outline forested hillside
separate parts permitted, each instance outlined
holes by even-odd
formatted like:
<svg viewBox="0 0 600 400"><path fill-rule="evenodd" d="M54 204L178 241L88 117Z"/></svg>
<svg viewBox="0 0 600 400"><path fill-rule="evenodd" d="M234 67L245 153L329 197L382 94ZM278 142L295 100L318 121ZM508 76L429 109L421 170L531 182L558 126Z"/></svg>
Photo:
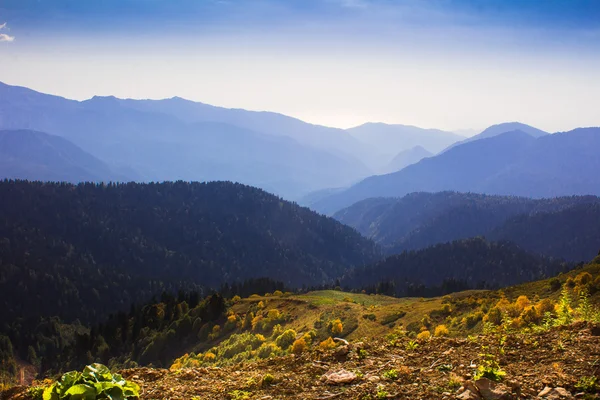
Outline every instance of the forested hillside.
<svg viewBox="0 0 600 400"><path fill-rule="evenodd" d="M423 250L405 252L391 256L370 266L349 271L341 281L342 286L350 288L363 288L371 286L377 292L398 296L423 296L440 295L468 289L497 288L550 277L569 269L570 265L561 261L537 256L529 253L509 242L488 242L481 238L471 239L436 245Z"/></svg>
<svg viewBox="0 0 600 400"><path fill-rule="evenodd" d="M387 254L395 254L406 250L419 249L440 243L477 236L484 236L490 239L511 241L530 251L574 261L587 261L596 255L600 247L600 198L593 196L575 196L546 199L532 199L510 196L491 196L469 193L441 192L437 193L415 193L399 198L376 198L364 200L335 214L336 219L355 228L364 235L371 238L384 247Z"/></svg>
<svg viewBox="0 0 600 400"><path fill-rule="evenodd" d="M200 183L121 184L117 185L32 183L21 181L2 181L0 185L0 319L7 322L17 317L57 315L64 319L94 320L102 314L123 309L154 294L179 288L217 287L221 284L259 277L270 277L295 287L329 282L354 266L361 266L377 260L379 255L375 244L344 225L255 188L226 182Z"/></svg>

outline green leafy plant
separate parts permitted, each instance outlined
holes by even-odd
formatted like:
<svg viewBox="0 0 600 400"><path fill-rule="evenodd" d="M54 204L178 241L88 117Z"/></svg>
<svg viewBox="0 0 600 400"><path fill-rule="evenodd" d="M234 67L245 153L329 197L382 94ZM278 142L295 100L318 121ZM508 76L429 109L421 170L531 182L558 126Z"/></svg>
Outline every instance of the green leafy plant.
<svg viewBox="0 0 600 400"><path fill-rule="evenodd" d="M383 378L391 380L397 380L399 376L398 371L395 369L391 369L387 371L386 371L382 374Z"/></svg>
<svg viewBox="0 0 600 400"><path fill-rule="evenodd" d="M275 384L275 377L272 375L268 373L263 376L262 383L263 386L268 386L273 384L274 382Z"/></svg>
<svg viewBox="0 0 600 400"><path fill-rule="evenodd" d="M455 391L459 389L462 385L462 383L460 379L457 379L459 378L455 376L451 376L448 382L448 388L453 391Z"/></svg>
<svg viewBox="0 0 600 400"><path fill-rule="evenodd" d="M558 308L557 313L558 317L556 323L558 326L571 324L573 320L573 317L571 307L571 303L572 303L568 288L565 286L562 291L561 296L558 303Z"/></svg>
<svg viewBox="0 0 600 400"><path fill-rule="evenodd" d="M580 378L580 380L575 384L575 388L581 391L589 393L595 393L600 390L600 385L597 377L593 376L585 376Z"/></svg>
<svg viewBox="0 0 600 400"><path fill-rule="evenodd" d="M368 356L368 352L366 350L362 349L361 348L358 352L358 355L359 359L363 360L364 359Z"/></svg>
<svg viewBox="0 0 600 400"><path fill-rule="evenodd" d="M405 350L412 351L416 350L419 345L416 341L412 340L411 339L409 342L408 341L405 347L407 349Z"/></svg>
<svg viewBox="0 0 600 400"><path fill-rule="evenodd" d="M135 399L139 398L139 386L132 382L127 381L118 374L112 374L108 368L101 364L93 364L85 367L83 372L72 371L65 374L56 382L44 390L43 395L43 400L85 400L108 399L114 400Z"/></svg>
<svg viewBox="0 0 600 400"><path fill-rule="evenodd" d="M480 355L484 358L478 368L474 378L476 380L483 378L486 378L498 382L502 380L507 373L501 369L498 362L496 358L493 354L485 353ZM485 351L485 345L484 348Z"/></svg>
<svg viewBox="0 0 600 400"><path fill-rule="evenodd" d="M383 387L379 387L377 391L376 396L379 399L384 399L388 397L389 395L390 394L386 391L385 391Z"/></svg>
<svg viewBox="0 0 600 400"><path fill-rule="evenodd" d="M235 390L231 392L229 394L231 400L249 400L251 395L251 393L246 391L240 390Z"/></svg>
<svg viewBox="0 0 600 400"><path fill-rule="evenodd" d="M30 387L27 391L28 396L29 396L34 400L42 400L43 396L44 388L39 386L32 386L34 387Z"/></svg>

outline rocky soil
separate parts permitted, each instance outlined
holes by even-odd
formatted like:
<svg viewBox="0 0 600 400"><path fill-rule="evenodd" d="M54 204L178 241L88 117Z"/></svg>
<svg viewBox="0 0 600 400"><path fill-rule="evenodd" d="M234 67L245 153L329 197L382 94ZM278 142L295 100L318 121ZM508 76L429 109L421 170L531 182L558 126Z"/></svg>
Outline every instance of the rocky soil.
<svg viewBox="0 0 600 400"><path fill-rule="evenodd" d="M349 399L565 399L573 398L592 399L600 398L598 383L594 384L594 378L600 382L600 325L579 324L538 334L487 335L469 338L436 338L419 342L415 349L407 337L395 341L383 340L373 343L359 343L341 344L335 351L323 352L319 351L221 368L203 368L172 371L147 368L140 368L121 371L125 377L138 383L142 389L142 399L168 399L173 400L228 399L300 399L304 400ZM475 381L474 376L482 360L482 354L490 354L506 374L500 383L484 379ZM27 388L16 388L0 396L2 400L27 399Z"/></svg>

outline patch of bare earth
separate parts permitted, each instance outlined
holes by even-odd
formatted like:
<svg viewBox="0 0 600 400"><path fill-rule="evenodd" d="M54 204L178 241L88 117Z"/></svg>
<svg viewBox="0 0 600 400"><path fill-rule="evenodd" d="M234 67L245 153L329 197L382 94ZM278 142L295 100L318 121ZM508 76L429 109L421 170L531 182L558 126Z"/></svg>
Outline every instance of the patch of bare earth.
<svg viewBox="0 0 600 400"><path fill-rule="evenodd" d="M142 389L142 399L188 400L193 399L322 399L457 399L600 398L597 394L583 394L576 386L582 377L597 377L600 381L600 325L577 324L563 329L556 329L540 334L510 334L505 337L490 335L467 339L437 338L420 342L415 349L407 349L408 339L402 339L393 344L383 340L371 343L354 343L329 352L314 352L219 368L202 368L173 371L145 368L139 368L122 371L125 377L138 383ZM474 375L484 352L493 353L506 375L500 384L489 381L474 382ZM270 385L263 381L268 373L275 378ZM14 400L21 397L14 393L4 399Z"/></svg>

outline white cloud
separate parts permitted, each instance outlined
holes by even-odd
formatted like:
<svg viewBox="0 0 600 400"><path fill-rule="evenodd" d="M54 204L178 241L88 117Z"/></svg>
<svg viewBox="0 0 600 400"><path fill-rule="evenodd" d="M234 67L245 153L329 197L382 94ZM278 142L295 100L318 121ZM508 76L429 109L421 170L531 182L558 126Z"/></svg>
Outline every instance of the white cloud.
<svg viewBox="0 0 600 400"><path fill-rule="evenodd" d="M15 37L4 33L0 33L0 42L13 42L15 39ZM7 22L0 24L0 30L4 29L9 30L10 30L7 26Z"/></svg>
<svg viewBox="0 0 600 400"><path fill-rule="evenodd" d="M5 34L0 34L0 42L12 42L16 39L14 38L16 37Z"/></svg>

